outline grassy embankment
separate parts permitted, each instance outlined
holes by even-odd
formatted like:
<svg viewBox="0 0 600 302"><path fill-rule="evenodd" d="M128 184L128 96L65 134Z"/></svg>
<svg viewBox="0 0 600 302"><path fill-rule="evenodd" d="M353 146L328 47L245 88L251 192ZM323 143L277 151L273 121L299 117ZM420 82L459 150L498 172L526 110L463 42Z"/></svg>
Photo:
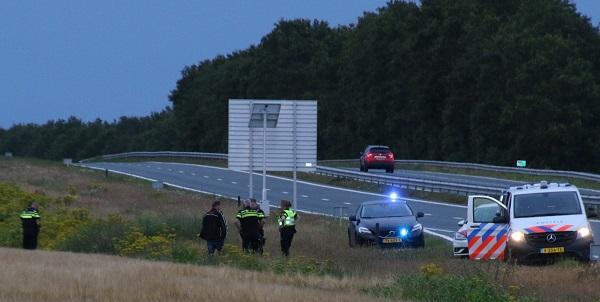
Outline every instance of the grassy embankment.
<svg viewBox="0 0 600 302"><path fill-rule="evenodd" d="M427 238L427 248L419 250L381 250L370 247L351 249L347 247L344 226L337 221L318 216L302 215L290 260L279 257L276 225L271 218L266 228L267 240L266 254L262 257L240 253L238 236L232 232L228 238L225 253L213 259L207 258L203 245L195 238L202 214L207 208L212 198L180 191L153 191L148 183L119 176L103 177L102 173L76 168L67 168L48 162L14 159L0 161L0 245L14 247L19 245L18 212L28 200L40 199L44 220L40 244L43 249L109 254L189 264L185 266L94 256L88 260L70 254L56 261L60 255L44 253L32 258L13 250L1 251L18 263L24 263L19 258L36 259L29 265L3 266L0 281L4 300L27 300L22 283L10 280L44 280L41 294L46 294L49 301L66 300L50 296L60 294L50 288L64 289L72 300L95 299L109 300L120 293L145 291L191 300L198 300L195 292L187 287L222 289L231 284L222 280L221 287L207 281L206 286L197 284L211 275L236 281L245 280L249 285L266 282L264 291L237 285L224 294L240 296L247 294L261 301L261 294L276 298L281 293L309 300L331 300L335 297L362 300L373 298L442 301L498 301L536 299L540 301L557 300L587 300L600 299L600 292L595 285L600 279L598 268L569 261L550 266L534 267L508 265L496 262L484 263L452 259L446 243L434 238ZM123 268L133 263L132 273L112 271L105 261L118 263L123 260ZM224 210L231 223L236 209L234 203L224 199ZM56 270L63 278L52 277L53 263L64 268ZM81 265L79 261L97 261L99 267ZM178 277L168 278L173 273Z"/></svg>

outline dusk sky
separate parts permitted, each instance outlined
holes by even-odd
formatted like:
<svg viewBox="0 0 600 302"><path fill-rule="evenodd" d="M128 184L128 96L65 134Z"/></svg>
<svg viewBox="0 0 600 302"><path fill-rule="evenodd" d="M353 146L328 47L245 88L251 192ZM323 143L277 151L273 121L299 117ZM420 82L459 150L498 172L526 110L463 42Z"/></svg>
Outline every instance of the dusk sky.
<svg viewBox="0 0 600 302"><path fill-rule="evenodd" d="M342 0L314 0L294 1L290 0L234 1L184 1L180 0L122 1L115 0L95 1L57 0L53 1L1 1L0 9L0 127L9 127L15 123L41 123L51 119L66 118L72 115L88 121L97 118L112 120L122 116L142 116L154 111L159 111L169 104L167 95L174 88L183 67L217 55L243 49L259 42L260 38L272 30L274 23L281 19L303 18L325 20L332 25L355 23L363 11L373 11L388 1ZM600 24L600 0L577 0L576 4L580 12L591 17L594 25Z"/></svg>

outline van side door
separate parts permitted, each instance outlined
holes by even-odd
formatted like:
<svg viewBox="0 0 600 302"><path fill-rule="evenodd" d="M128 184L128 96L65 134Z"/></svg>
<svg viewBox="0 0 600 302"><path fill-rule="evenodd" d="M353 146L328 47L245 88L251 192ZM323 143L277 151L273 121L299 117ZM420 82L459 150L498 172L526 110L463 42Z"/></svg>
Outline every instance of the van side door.
<svg viewBox="0 0 600 302"><path fill-rule="evenodd" d="M505 252L508 235L508 211L506 205L492 197L478 195L468 196L467 231L467 239L469 255L469 259L476 260L481 260L504 259Z"/></svg>

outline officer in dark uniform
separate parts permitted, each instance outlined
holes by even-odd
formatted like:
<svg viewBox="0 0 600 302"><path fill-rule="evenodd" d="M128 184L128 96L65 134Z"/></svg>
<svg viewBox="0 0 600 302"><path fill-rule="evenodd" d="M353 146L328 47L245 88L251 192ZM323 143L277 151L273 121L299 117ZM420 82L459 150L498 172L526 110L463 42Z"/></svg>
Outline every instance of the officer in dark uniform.
<svg viewBox="0 0 600 302"><path fill-rule="evenodd" d="M249 203L248 199L242 203L242 208L238 211L236 215L237 221L234 223L240 235L242 242L242 249L247 252L248 252L248 242L245 235L242 231L242 226L241 224L242 218L246 212L250 209Z"/></svg>
<svg viewBox="0 0 600 302"><path fill-rule="evenodd" d="M20 217L22 224L23 244L23 248L33 250L37 248L37 242L39 231L41 226L40 222L41 216L39 215L37 203L33 202L28 208L21 212Z"/></svg>
<svg viewBox="0 0 600 302"><path fill-rule="evenodd" d="M297 214L291 207L291 202L286 200L281 200L281 207L282 211L279 220L279 228L281 239L281 249L284 256L289 256L289 251L294 235L296 232L295 224L298 218Z"/></svg>
<svg viewBox="0 0 600 302"><path fill-rule="evenodd" d="M258 251L258 253L262 255L263 253L266 242L265 234L264 233L265 215L264 211L260 208L256 200L257 199L250 199L250 208L257 211L257 212L259 219L258 221L259 225Z"/></svg>
<svg viewBox="0 0 600 302"><path fill-rule="evenodd" d="M245 245L243 241L243 247L245 251L252 251L256 253L260 252L260 229L262 225L264 217L264 213L258 209L254 200L255 208L252 207L253 202L251 201L248 207L238 212L236 216L237 219L236 224L245 243Z"/></svg>

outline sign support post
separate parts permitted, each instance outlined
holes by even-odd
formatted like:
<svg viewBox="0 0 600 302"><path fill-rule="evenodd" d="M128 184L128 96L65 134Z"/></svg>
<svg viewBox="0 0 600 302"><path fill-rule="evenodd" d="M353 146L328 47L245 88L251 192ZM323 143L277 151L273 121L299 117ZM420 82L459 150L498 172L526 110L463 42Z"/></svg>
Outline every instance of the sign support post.
<svg viewBox="0 0 600 302"><path fill-rule="evenodd" d="M254 196L253 179L254 165L253 144L253 129L249 127L249 180L249 197L251 200ZM251 102L250 100L249 105L250 106L249 111L252 112L253 104L252 100Z"/></svg>
<svg viewBox="0 0 600 302"><path fill-rule="evenodd" d="M292 147L293 149L293 209L297 210L297 105L295 101L293 104L293 126L292 130L293 134L293 143Z"/></svg>
<svg viewBox="0 0 600 302"><path fill-rule="evenodd" d="M262 192L262 199L261 203L267 203L264 207L268 208L267 192L266 181L266 154L267 150L266 145L267 141L266 137L267 127L267 105L263 110L263 177L262 181L263 185Z"/></svg>

